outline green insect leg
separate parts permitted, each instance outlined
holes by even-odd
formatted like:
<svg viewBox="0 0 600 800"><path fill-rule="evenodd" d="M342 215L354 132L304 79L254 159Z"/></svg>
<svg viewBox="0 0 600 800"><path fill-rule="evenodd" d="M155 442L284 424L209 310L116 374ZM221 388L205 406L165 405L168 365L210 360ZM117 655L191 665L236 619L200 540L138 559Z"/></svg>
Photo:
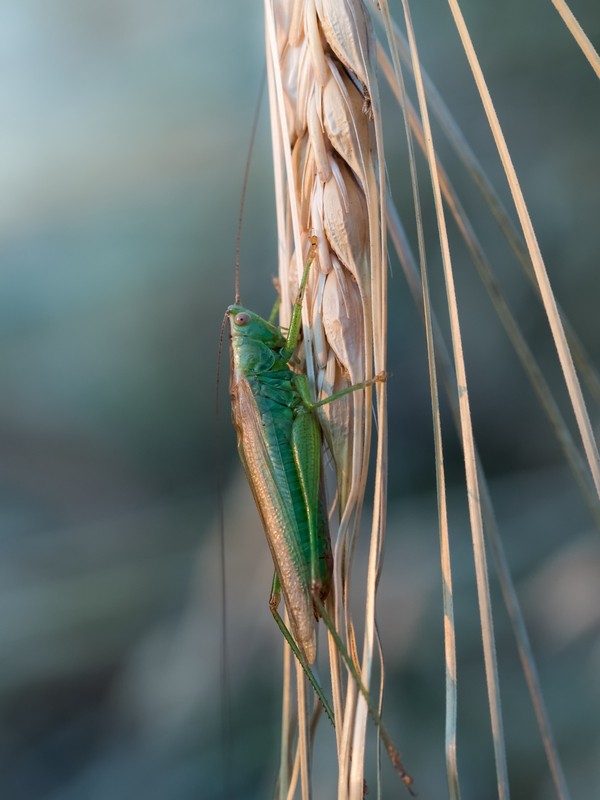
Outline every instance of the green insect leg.
<svg viewBox="0 0 600 800"><path fill-rule="evenodd" d="M332 724L335 728L334 714L321 686L313 670L292 635L278 611L281 593L281 587L278 575L275 572L273 580L271 592L269 600L269 606L274 619L280 630L299 662Z"/></svg>
<svg viewBox="0 0 600 800"><path fill-rule="evenodd" d="M318 540L320 466L321 454L321 437L319 424L314 415L307 410L302 409L293 422L292 431L292 447L295 461L299 476L309 528L311 593L320 595L322 586L320 564L320 556Z"/></svg>
<svg viewBox="0 0 600 800"><path fill-rule="evenodd" d="M386 382L388 376L384 371L374 377L366 381L351 386L327 397L319 401L313 401L310 394L310 385L306 376L299 374L294 376L295 385L299 393L306 408L311 410L316 409L335 401L346 395L365 388L376 383Z"/></svg>
<svg viewBox="0 0 600 800"><path fill-rule="evenodd" d="M282 349L281 354L285 361L289 361L295 350L298 342L302 318L302 303L310 269L315 257L316 249L315 243L313 242L305 265L303 274L297 297L293 306L289 329L285 347Z"/></svg>

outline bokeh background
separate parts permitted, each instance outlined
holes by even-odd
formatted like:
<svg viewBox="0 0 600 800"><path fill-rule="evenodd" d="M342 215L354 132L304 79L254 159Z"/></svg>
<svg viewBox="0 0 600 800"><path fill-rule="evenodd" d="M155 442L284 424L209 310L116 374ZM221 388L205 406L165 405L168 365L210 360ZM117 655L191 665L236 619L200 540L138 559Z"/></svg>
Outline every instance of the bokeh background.
<svg viewBox="0 0 600 800"><path fill-rule="evenodd" d="M235 235L246 151L263 62L261 2L188 0L3 0L0 7L0 796L5 800L177 800L270 797L277 771L281 643L267 608L272 568L260 526L237 462L226 397L228 353L224 347L219 419L215 418L215 384L220 322L233 293ZM600 545L597 532L455 232L451 231L476 432L531 635L573 798L592 798L600 791ZM556 293L598 365L600 277L598 212L600 109L597 81L548 0L497 3L466 0L463 5L517 166ZM378 615L387 659L386 716L423 798L446 797L443 755L444 674L432 439L423 331L399 267L392 262L390 321L391 414L390 522ZM477 608L459 448L449 423L446 434L456 590L460 694L459 755L465 798L495 797ZM497 158L445 3L427 0L413 8L422 59L508 202ZM497 602L496 625L513 797L541 800L552 794L506 615ZM263 109L250 180L242 243L242 296L247 305L265 314L272 306L276 243L267 115ZM541 309L456 163L447 164L499 270L499 277L567 414L565 393ZM390 180L405 220L412 219L401 115L384 91ZM228 678L223 680L217 475L222 477L225 518ZM334 796L331 732L323 726L316 759L324 798ZM443 289L430 199L424 200L434 298L441 302ZM595 0L577 0L572 6L593 42L600 42L600 8ZM389 797L401 792L386 766ZM223 725L225 705L232 728Z"/></svg>

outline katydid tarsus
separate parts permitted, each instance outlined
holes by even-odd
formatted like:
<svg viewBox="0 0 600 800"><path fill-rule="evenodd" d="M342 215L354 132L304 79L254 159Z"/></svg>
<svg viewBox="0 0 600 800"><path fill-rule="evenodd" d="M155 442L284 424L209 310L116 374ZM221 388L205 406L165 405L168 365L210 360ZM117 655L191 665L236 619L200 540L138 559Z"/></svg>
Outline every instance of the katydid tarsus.
<svg viewBox="0 0 600 800"><path fill-rule="evenodd" d="M321 499L320 478L322 431L315 411L319 407L385 378L384 373L319 401L312 401L307 376L291 369L290 362L297 348L300 335L303 296L316 249L317 238L312 236L310 249L286 336L279 327L236 303L227 309L231 335L231 381L232 415L238 438L238 448L263 524L275 566L275 574L269 604L275 620L302 666L329 718L335 724L332 710L312 668L316 657L316 619L323 618L367 704L392 761L409 790L412 780L406 773L353 662L335 630L325 604L331 589L332 559L326 513ZM289 620L289 630L277 610L282 593Z"/></svg>

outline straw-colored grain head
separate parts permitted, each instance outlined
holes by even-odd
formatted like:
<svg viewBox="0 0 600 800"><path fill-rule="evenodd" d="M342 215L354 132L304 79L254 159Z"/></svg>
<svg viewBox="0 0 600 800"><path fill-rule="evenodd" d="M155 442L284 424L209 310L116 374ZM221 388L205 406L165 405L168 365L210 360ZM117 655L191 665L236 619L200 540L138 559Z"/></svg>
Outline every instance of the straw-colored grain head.
<svg viewBox="0 0 600 800"><path fill-rule="evenodd" d="M273 128L275 145L280 233L280 280L282 299L282 325L287 323L312 234L318 238L317 264L309 279L304 319L306 370L321 398L373 376L373 346L379 347L376 370L384 369L383 335L385 323L381 301L385 247L382 231L382 196L378 98L373 69L374 45L369 20L360 0L345 3L277 1L274 5L271 30L267 13L267 31ZM337 471L340 510L360 504L368 455L370 418L362 395L358 393L324 407L322 414ZM269 33L275 37L276 49L269 47Z"/></svg>

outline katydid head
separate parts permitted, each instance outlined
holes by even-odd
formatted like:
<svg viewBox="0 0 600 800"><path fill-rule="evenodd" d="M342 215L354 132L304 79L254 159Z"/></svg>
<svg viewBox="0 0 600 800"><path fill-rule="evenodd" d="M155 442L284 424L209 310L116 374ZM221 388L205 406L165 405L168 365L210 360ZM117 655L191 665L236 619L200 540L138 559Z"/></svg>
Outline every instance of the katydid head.
<svg viewBox="0 0 600 800"><path fill-rule="evenodd" d="M255 313L239 305L233 305L228 307L227 312L230 322L230 328L232 340L238 340L249 339L262 342L270 348L275 349L283 346L284 340L278 327L273 325Z"/></svg>

